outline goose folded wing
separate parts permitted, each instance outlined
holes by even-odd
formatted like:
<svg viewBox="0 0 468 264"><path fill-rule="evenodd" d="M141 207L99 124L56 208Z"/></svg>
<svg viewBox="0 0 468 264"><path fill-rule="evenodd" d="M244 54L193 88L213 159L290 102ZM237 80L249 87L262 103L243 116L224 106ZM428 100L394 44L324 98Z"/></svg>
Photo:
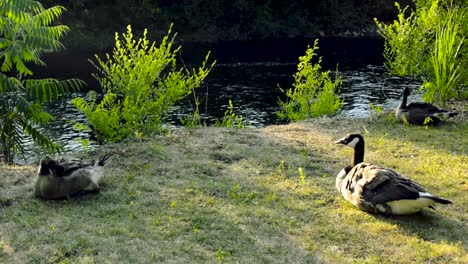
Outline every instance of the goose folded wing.
<svg viewBox="0 0 468 264"><path fill-rule="evenodd" d="M416 108L423 109L427 111L431 111L438 112L443 110L432 104L423 102L412 102L407 105L406 108Z"/></svg>
<svg viewBox="0 0 468 264"><path fill-rule="evenodd" d="M394 171L389 169L381 169L372 172L377 175L372 182L366 185L364 189L363 194L364 199L370 201L374 204L382 204L393 201L400 200L412 200L420 198L420 192L426 192L422 187L410 180L400 175Z"/></svg>
<svg viewBox="0 0 468 264"><path fill-rule="evenodd" d="M441 109L429 103L421 102L411 102L407 107L408 109L412 111L416 111L418 110L423 112L427 114L432 114L437 113L443 111L443 109Z"/></svg>
<svg viewBox="0 0 468 264"><path fill-rule="evenodd" d="M61 161L60 159L60 165L63 167L64 171L64 176L69 176L75 171L91 165L92 164L87 164L83 163L83 161L79 159L75 159L69 160L62 159Z"/></svg>
<svg viewBox="0 0 468 264"><path fill-rule="evenodd" d="M440 118L438 118L435 114L439 112L427 111L423 110L425 109L420 109L414 108L416 109L411 109L411 111L406 114L406 117L410 123L423 124L426 122L426 118L430 117L431 118L434 120L432 121L436 123L440 122Z"/></svg>
<svg viewBox="0 0 468 264"><path fill-rule="evenodd" d="M374 181L377 175L371 172L379 168L377 166L370 163L360 163L352 168L350 172L348 173L346 185L346 189L354 193L361 193L366 186Z"/></svg>

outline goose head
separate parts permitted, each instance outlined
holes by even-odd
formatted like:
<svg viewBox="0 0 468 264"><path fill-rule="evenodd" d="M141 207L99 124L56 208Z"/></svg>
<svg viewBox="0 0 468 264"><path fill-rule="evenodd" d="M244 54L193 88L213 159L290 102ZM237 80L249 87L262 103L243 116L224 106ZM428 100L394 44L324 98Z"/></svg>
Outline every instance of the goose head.
<svg viewBox="0 0 468 264"><path fill-rule="evenodd" d="M344 137L334 142L337 144L340 144L345 145L349 147L354 148L360 144L364 144L364 140L362 136L360 134L354 133L356 134L348 134Z"/></svg>
<svg viewBox="0 0 468 264"><path fill-rule="evenodd" d="M57 161L46 157L45 158L41 160L41 163L38 170L38 176L48 176L52 174L52 175L57 176L62 176L64 172L64 171L63 167L59 165Z"/></svg>
<svg viewBox="0 0 468 264"><path fill-rule="evenodd" d="M354 157L352 166L353 165L354 166L364 161L364 155L365 143L363 138L360 134L356 133L350 133L352 134L348 134L344 137L334 142L337 144L341 144L350 147L354 149Z"/></svg>

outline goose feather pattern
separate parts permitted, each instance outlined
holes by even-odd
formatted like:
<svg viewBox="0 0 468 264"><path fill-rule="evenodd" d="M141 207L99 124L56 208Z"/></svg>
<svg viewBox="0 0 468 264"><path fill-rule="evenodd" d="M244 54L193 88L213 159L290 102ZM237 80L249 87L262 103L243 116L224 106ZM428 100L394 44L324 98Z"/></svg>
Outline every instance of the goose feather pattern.
<svg viewBox="0 0 468 264"><path fill-rule="evenodd" d="M110 155L105 155L97 161L93 163L86 163L79 159L64 159L56 160L46 157L41 162L38 171L38 175L35 184L35 196L39 198L48 199L60 199L65 198L82 193L91 192L97 192L100 188L99 181L103 174L102 169Z"/></svg>
<svg viewBox="0 0 468 264"><path fill-rule="evenodd" d="M350 134L335 143L352 146L355 150L355 154L353 166L349 166L341 170L336 179L336 187L343 197L360 209L366 211L373 213L380 213L388 215L406 215L415 213L426 207L432 207L435 203L450 204L451 201L432 195L426 191L423 187L392 169L381 167L370 163L362 162L364 151L364 141L361 135L357 134Z"/></svg>

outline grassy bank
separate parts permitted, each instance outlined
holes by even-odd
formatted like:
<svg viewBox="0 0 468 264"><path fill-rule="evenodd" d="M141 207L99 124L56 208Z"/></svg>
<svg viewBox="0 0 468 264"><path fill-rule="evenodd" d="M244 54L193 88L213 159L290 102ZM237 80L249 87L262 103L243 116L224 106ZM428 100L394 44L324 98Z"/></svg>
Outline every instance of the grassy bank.
<svg viewBox="0 0 468 264"><path fill-rule="evenodd" d="M383 117L360 120L336 119L321 119L287 125L241 130L218 128L179 129L159 138L110 146L99 151L114 153L108 163L101 193L63 201L44 201L33 198L34 167L0 166L0 263L7 263L155 263L364 263L468 263L468 175L468 135L468 121L455 121L436 128L413 127L395 123L392 118ZM357 210L342 199L334 186L336 173L351 160L352 150L332 143L348 132L362 132L368 142L365 160L393 168L419 182L431 192L453 201L454 205L438 206L436 211L428 209L419 214L402 217L388 217L373 215Z"/></svg>

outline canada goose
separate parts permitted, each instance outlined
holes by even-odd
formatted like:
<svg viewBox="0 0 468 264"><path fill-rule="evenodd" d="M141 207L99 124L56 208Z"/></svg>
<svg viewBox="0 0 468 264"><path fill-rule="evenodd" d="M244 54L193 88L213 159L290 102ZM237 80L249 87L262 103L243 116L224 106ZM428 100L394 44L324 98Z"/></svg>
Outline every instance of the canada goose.
<svg viewBox="0 0 468 264"><path fill-rule="evenodd" d="M396 109L396 118L403 123L405 119L408 123L416 125L437 125L443 120L457 115L457 113L453 112L443 109L437 107L429 103L423 102L412 102L407 105L407 99L410 94L409 88L405 87L403 91L403 99L399 105Z"/></svg>
<svg viewBox="0 0 468 264"><path fill-rule="evenodd" d="M334 143L341 144L354 148L354 154L353 163L340 171L336 178L336 187L343 197L362 210L374 213L380 213L388 215L405 215L415 213L426 207L432 207L434 203L448 204L452 203L451 201L432 195L424 190L420 185L391 169L383 168L373 164L363 162L365 143L363 137L359 134L349 134Z"/></svg>
<svg viewBox="0 0 468 264"><path fill-rule="evenodd" d="M100 187L98 183L102 175L102 166L104 166L110 155L105 155L94 163L84 163L80 160L76 159L67 160L63 159L57 160L51 159L47 157L42 160L38 170L38 174L35 185L35 196L39 198L48 199L59 199L68 197L79 194L99 191Z"/></svg>

